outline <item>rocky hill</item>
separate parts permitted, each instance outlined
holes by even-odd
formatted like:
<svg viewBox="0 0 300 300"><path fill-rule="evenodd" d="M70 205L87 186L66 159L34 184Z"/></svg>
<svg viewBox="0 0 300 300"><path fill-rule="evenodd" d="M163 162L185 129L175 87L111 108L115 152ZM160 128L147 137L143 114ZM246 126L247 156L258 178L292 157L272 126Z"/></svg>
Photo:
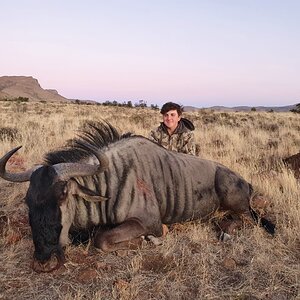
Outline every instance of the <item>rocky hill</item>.
<svg viewBox="0 0 300 300"><path fill-rule="evenodd" d="M2 76L0 79L0 100L7 99L6 100L15 99L19 97L28 98L29 101L55 101L53 102L62 101L69 101L68 99L58 94L57 90L51 89L47 90L42 88L39 83L38 80L30 76Z"/></svg>

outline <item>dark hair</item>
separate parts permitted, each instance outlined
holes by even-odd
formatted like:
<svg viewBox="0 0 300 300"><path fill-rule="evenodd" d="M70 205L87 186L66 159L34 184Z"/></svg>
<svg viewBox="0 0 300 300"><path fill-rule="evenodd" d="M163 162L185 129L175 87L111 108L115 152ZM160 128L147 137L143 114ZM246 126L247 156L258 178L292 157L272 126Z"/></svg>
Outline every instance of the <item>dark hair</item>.
<svg viewBox="0 0 300 300"><path fill-rule="evenodd" d="M161 109L160 113L164 115L166 113L171 110L176 110L179 116L181 116L183 112L183 107L178 104L172 102L168 102L164 104Z"/></svg>

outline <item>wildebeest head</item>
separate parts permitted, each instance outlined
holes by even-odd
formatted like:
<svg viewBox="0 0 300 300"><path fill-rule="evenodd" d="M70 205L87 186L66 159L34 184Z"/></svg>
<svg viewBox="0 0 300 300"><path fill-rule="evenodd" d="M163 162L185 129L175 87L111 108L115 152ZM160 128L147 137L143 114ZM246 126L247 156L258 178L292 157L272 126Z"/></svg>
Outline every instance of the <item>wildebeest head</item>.
<svg viewBox="0 0 300 300"><path fill-rule="evenodd" d="M60 237L62 229L62 213L61 206L66 200L69 194L78 195L83 196L88 199L97 201L106 200L106 198L97 195L92 191L80 185L72 178L78 176L90 176L103 171L108 167L108 160L104 154L95 154L100 162L100 165L93 165L77 163L61 163L54 165L47 165L37 166L27 171L20 173L11 173L7 172L5 167L8 160L20 147L10 151L0 159L0 177L9 181L18 182L31 181L29 186L25 199L29 209L29 220L35 249L33 267L36 272L49 272L60 267L64 261L64 255L60 241Z"/></svg>
<svg viewBox="0 0 300 300"><path fill-rule="evenodd" d="M58 267L63 263L64 259L63 251L59 243L59 239L62 227L60 204L64 201L67 196L67 181L60 181L58 175L53 166L43 166L33 172L33 173L30 179L30 185L26 195L26 202L29 208L29 218L35 250L34 255L34 262L33 266L36 271L42 270L42 265L45 270L49 268L49 272L54 268ZM53 258L54 266L43 266L54 257L55 257L57 261Z"/></svg>

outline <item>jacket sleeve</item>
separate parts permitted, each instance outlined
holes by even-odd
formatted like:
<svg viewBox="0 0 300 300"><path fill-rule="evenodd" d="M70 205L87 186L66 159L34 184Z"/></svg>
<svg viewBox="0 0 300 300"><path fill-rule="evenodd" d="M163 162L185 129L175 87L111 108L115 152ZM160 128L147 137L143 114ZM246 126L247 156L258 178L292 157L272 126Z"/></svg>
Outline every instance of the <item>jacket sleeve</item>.
<svg viewBox="0 0 300 300"><path fill-rule="evenodd" d="M159 143L159 138L157 130L152 130L149 135L148 138L150 140L154 142Z"/></svg>
<svg viewBox="0 0 300 300"><path fill-rule="evenodd" d="M183 145L181 150L180 151L180 152L188 154L195 155L195 141L194 134L193 132L189 132L185 137Z"/></svg>

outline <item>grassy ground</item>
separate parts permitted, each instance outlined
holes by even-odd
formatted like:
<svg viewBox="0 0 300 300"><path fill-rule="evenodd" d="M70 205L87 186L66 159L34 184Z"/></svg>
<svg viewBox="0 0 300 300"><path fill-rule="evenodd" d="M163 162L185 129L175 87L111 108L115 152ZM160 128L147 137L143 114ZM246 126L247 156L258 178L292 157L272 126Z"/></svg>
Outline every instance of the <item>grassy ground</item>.
<svg viewBox="0 0 300 300"><path fill-rule="evenodd" d="M198 156L218 161L236 171L253 184L257 191L261 193L269 205L264 210L277 225L277 232L273 238L258 227L245 224L242 229L236 231L229 242L219 242L210 222L191 222L172 226L162 245L158 247L144 241L141 249L107 254L96 251L92 244L66 247L67 262L64 267L52 273L40 274L34 272L31 267L33 247L24 196L29 183L11 183L0 179L0 299L197 299L299 299L300 263L300 184L293 172L284 166L281 159L300 152L300 114L284 113L232 113L201 111L185 114L194 122ZM18 145L24 146L9 163L9 171L23 170L41 162L45 153L63 145L67 139L74 137L78 128L87 120L97 120L104 119L110 122L123 133L129 131L146 136L160 121L159 112L148 109L135 109L90 105L0 102L0 156Z"/></svg>

